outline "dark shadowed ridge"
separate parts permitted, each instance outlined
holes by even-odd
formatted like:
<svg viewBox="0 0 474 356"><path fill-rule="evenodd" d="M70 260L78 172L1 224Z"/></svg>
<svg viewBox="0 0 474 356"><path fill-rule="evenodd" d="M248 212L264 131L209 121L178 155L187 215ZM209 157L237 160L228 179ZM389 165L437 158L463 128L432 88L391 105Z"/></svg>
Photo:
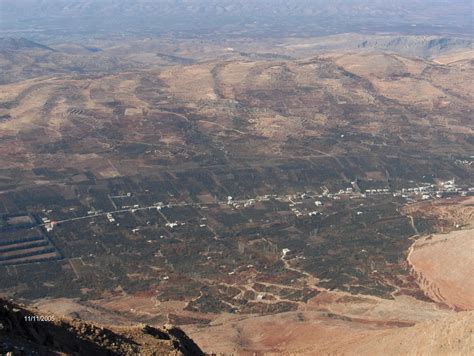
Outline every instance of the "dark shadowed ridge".
<svg viewBox="0 0 474 356"><path fill-rule="evenodd" d="M0 299L0 354L7 354L12 351L14 355L48 355L61 353L70 354L93 355L133 355L138 354L181 355L204 355L200 349L181 329L171 326L166 326L162 328L156 328L151 326L124 328L113 330L99 325L88 323L73 319L60 318L49 316L39 315L37 311L5 300ZM34 318L47 318L48 321L38 321Z"/></svg>
<svg viewBox="0 0 474 356"><path fill-rule="evenodd" d="M40 44L36 42L23 38L15 38L8 37L4 38L0 38L0 51L10 51L30 49L40 49L50 51L55 51L55 50L45 45Z"/></svg>

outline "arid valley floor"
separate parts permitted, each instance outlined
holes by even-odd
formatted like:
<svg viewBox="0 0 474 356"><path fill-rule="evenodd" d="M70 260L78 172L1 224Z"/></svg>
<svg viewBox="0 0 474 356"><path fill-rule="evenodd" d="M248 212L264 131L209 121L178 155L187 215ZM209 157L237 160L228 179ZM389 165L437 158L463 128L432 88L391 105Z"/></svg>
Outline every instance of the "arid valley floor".
<svg viewBox="0 0 474 356"><path fill-rule="evenodd" d="M473 104L474 54L470 37L348 33L324 36L290 36L276 40L241 37L219 41L208 37L157 38L95 41L85 45L66 40L45 44L25 39L0 38L0 297L34 305L41 312L108 325L129 326L137 323L178 325L206 352L229 354L279 353L290 354L470 354L474 349L474 145Z"/></svg>

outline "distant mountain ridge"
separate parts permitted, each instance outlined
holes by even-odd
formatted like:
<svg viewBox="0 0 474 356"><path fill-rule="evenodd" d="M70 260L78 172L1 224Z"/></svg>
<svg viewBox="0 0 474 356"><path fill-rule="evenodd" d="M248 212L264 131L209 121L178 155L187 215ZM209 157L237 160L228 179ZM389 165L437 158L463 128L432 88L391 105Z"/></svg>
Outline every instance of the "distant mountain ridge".
<svg viewBox="0 0 474 356"><path fill-rule="evenodd" d="M241 14L256 10L269 10L274 14L297 15L312 15L320 13L334 14L339 11L356 15L380 15L385 11L412 16L406 10L424 10L428 12L445 8L445 14L453 10L445 7L450 6L466 8L470 6L470 1L462 0L437 0L429 2L429 7L425 7L427 1L419 0L399 0L395 2L388 2L380 0L336 1L329 2L321 0L262 0L258 1L250 0L143 0L139 1L125 0L53 0L49 1L33 0L2 0L4 11L12 13L28 7L33 11L39 11L38 15L93 15L92 11L125 11L124 15L143 14L148 11L155 12L159 11L163 14L190 13L214 14L237 13Z"/></svg>
<svg viewBox="0 0 474 356"><path fill-rule="evenodd" d="M49 47L27 39L25 38L20 38L4 37L0 39L0 51L25 50L23 49L41 49L49 51L56 51Z"/></svg>
<svg viewBox="0 0 474 356"><path fill-rule="evenodd" d="M320 35L326 35L347 32L399 32L407 34L455 34L472 35L472 2L465 0L437 0L433 1L421 0L401 0L390 2L380 0L336 1L310 0L178 0L144 0L140 1L124 0L51 0L47 1L35 0L2 0L1 9L3 16L0 31L10 32L32 30L29 34L40 36L48 34L62 37L69 36L101 35L122 33L137 34L184 32L188 35L196 35L196 30L207 35L214 35L217 28L222 33L243 33L254 36L274 36L281 32L288 33L310 33Z"/></svg>
<svg viewBox="0 0 474 356"><path fill-rule="evenodd" d="M473 41L469 39L454 38L430 36L421 38L419 37L406 37L389 37L385 39L381 39L367 40L358 45L359 48L372 48L391 51L404 54L415 54L422 57L428 57L455 50L465 50L473 48Z"/></svg>
<svg viewBox="0 0 474 356"><path fill-rule="evenodd" d="M116 58L98 55L98 50L82 46L75 46L78 48L63 48L60 46L56 49L25 38L0 38L0 61L2 61L2 70L0 73L0 85L44 75L72 73L107 73L116 70L125 70L132 67L131 63L124 60L122 61Z"/></svg>

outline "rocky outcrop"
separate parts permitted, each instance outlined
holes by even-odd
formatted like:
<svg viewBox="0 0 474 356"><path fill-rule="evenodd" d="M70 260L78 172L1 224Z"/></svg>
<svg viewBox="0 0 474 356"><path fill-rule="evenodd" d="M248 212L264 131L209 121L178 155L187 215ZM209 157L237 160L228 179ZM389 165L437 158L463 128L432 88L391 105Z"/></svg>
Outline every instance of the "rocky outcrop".
<svg viewBox="0 0 474 356"><path fill-rule="evenodd" d="M59 318L53 315L41 315L35 310L4 300L0 299L0 354L23 355L45 355L58 354L83 355L204 355L200 349L181 329L171 326L165 326L161 328L146 326L123 328L110 328L73 319Z"/></svg>

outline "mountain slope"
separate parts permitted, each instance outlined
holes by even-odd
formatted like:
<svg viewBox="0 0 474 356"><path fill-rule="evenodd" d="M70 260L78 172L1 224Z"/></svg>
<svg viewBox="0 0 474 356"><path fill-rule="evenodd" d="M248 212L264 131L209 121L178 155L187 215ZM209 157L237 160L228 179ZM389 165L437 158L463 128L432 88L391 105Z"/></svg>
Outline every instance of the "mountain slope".
<svg viewBox="0 0 474 356"><path fill-rule="evenodd" d="M203 354L199 347L180 329L170 326L166 326L160 329L149 326L111 329L73 319L64 319L49 315L40 315L34 310L0 299L0 354L12 352L16 355L25 355L36 354L45 355L58 354L119 355L136 354L179 355L199 355ZM48 321L36 321L45 317Z"/></svg>

